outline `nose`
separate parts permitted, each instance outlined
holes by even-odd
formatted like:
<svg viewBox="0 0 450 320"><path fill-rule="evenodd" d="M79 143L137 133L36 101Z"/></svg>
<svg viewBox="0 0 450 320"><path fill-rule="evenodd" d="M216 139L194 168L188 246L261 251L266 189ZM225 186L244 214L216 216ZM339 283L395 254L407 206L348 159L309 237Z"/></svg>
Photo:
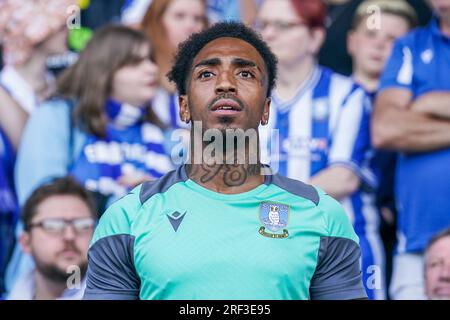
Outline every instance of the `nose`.
<svg viewBox="0 0 450 320"><path fill-rule="evenodd" d="M375 40L375 44L377 48L382 49L384 49L385 48L388 41L387 39L379 35L378 35Z"/></svg>
<svg viewBox="0 0 450 320"><path fill-rule="evenodd" d="M145 70L150 73L158 73L158 67L154 62L149 59L148 59L144 61L143 65Z"/></svg>
<svg viewBox="0 0 450 320"><path fill-rule="evenodd" d="M223 71L217 78L216 86L215 91L216 94L231 93L236 94L237 92L237 88L235 80L231 71Z"/></svg>
<svg viewBox="0 0 450 320"><path fill-rule="evenodd" d="M67 241L68 241L72 240L76 238L76 231L75 231L73 226L71 225L66 225L63 232L63 239Z"/></svg>
<svg viewBox="0 0 450 320"><path fill-rule="evenodd" d="M141 77L147 81L151 81L156 80L158 76L159 70L158 66L153 62L149 60L144 61L141 66L139 71L141 75Z"/></svg>

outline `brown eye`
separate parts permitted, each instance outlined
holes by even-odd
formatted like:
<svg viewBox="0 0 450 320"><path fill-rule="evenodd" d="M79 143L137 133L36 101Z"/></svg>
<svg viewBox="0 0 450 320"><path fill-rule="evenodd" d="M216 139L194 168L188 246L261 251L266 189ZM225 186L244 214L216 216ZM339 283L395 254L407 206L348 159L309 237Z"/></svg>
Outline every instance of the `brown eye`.
<svg viewBox="0 0 450 320"><path fill-rule="evenodd" d="M212 72L208 71L205 71L200 73L198 78L201 79L209 78L213 76L214 74Z"/></svg>
<svg viewBox="0 0 450 320"><path fill-rule="evenodd" d="M254 77L252 73L248 71L242 71L238 73L240 74L238 75L240 75L244 78L252 78Z"/></svg>

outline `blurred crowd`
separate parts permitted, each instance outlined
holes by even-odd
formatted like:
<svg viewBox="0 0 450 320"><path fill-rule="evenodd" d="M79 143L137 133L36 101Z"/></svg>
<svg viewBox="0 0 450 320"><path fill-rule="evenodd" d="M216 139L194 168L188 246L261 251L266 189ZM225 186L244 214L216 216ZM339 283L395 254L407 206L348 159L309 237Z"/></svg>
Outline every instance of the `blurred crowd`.
<svg viewBox="0 0 450 320"><path fill-rule="evenodd" d="M195 33L218 21L231 20L241 21L257 30L278 58L278 79L272 97L270 120L267 126L261 127L261 152L264 162L278 169L280 174L318 186L342 203L360 240L363 281L370 299L450 299L450 293L450 62L450 0L94 0L0 0L0 297L7 299L80 299L83 294L89 244L97 221L107 206L141 183L161 177L179 164L175 159L184 156L173 152L175 131L188 138L190 125L180 118L177 89L166 77L179 44Z"/></svg>

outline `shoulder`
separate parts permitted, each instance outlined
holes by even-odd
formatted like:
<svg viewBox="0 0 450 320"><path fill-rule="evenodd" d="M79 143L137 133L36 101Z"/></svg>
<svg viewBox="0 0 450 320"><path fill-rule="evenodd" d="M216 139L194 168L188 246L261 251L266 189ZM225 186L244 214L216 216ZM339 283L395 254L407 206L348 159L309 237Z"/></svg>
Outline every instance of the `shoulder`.
<svg viewBox="0 0 450 320"><path fill-rule="evenodd" d="M321 215L325 225L327 236L332 237L340 237L349 239L358 242L358 239L350 222L350 221L341 204L318 187L306 184L300 181L291 179L280 175L273 175L271 183L288 192L295 196L311 201L314 205L319 215Z"/></svg>
<svg viewBox="0 0 450 320"><path fill-rule="evenodd" d="M71 107L68 101L58 98L54 98L44 102L36 109L32 112L31 118L39 119L45 121L51 122L55 124L60 123L59 121L63 119L68 119L71 109Z"/></svg>
<svg viewBox="0 0 450 320"><path fill-rule="evenodd" d="M400 47L408 47L409 49L414 51L414 50L418 49L424 45L425 45L426 41L429 37L431 33L431 25L427 25L429 26L419 27L414 29L409 32L405 35L401 37L396 40L395 45Z"/></svg>
<svg viewBox="0 0 450 320"><path fill-rule="evenodd" d="M115 202L110 206L108 208L102 216L96 229L92 243L92 244L103 238L119 235L131 235L131 227L134 221L144 204L150 201L151 198L158 194L167 192L170 188L170 187L179 182L184 181L184 172L181 167L176 170L170 172L159 179L141 184L135 188L125 196Z"/></svg>
<svg viewBox="0 0 450 320"><path fill-rule="evenodd" d="M312 186L297 180L291 179L277 174L272 176L271 184L275 185L287 192L291 193L295 196L311 201L315 206L318 206L320 201L320 197L318 192L316 188Z"/></svg>
<svg viewBox="0 0 450 320"><path fill-rule="evenodd" d="M96 243L98 240L112 236L119 235L130 235L131 233L130 227L135 216L142 206L139 200L139 193L142 186L141 184L123 197L111 204L101 217L95 231L92 244Z"/></svg>
<svg viewBox="0 0 450 320"><path fill-rule="evenodd" d="M169 172L160 178L156 180L143 183L139 191L139 200L141 204L143 204L150 200L153 197L158 194L164 193L168 191L171 187L180 182L184 182L188 179L183 165L174 170Z"/></svg>
<svg viewBox="0 0 450 320"><path fill-rule="evenodd" d="M343 207L340 203L318 187L316 187L320 199L318 207L324 219L329 237L344 238L352 240L358 244L359 240L350 221L350 220Z"/></svg>

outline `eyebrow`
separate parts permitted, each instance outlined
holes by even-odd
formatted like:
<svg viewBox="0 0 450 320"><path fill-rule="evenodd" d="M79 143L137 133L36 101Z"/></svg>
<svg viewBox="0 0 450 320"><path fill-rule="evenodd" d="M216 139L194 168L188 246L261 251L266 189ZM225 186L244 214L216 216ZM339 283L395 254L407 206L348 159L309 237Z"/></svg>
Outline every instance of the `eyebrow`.
<svg viewBox="0 0 450 320"><path fill-rule="evenodd" d="M219 58L212 58L210 59L206 59L201 61L197 64L195 65L194 69L203 66L217 66L221 64L221 62Z"/></svg>
<svg viewBox="0 0 450 320"><path fill-rule="evenodd" d="M240 67L256 67L260 72L261 70L260 69L255 62L248 60L240 58L234 58L231 63L235 66ZM197 64L195 65L194 69L203 66L217 66L221 64L221 60L218 58L212 58L210 59L206 59L201 61Z"/></svg>

